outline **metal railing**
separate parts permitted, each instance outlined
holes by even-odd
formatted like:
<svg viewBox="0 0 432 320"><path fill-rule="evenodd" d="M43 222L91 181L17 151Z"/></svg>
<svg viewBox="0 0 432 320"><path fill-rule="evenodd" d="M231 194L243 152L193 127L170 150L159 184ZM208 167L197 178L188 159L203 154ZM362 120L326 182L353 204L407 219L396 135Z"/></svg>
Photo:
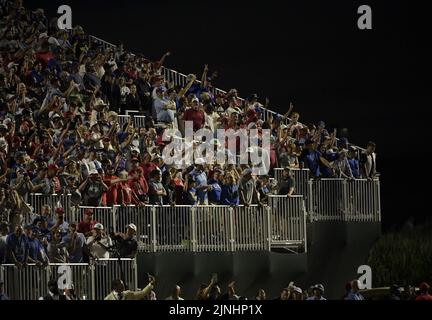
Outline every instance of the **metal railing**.
<svg viewBox="0 0 432 320"><path fill-rule="evenodd" d="M4 292L6 292L11 300L36 300L48 294L47 282L51 279L56 279L60 290L69 289L73 288L77 296L83 300L102 300L111 290L111 281L116 278L122 279L130 290L136 290L138 281L136 259L100 259L91 264L83 263L68 263L62 264L56 263L43 267L30 264L21 269L12 264L6 264L0 265L0 279L4 281Z"/></svg>
<svg viewBox="0 0 432 320"><path fill-rule="evenodd" d="M71 204L71 194L50 194L34 193L30 193L28 200L29 204L33 209L34 213L41 214L43 205L47 205L53 210L58 207L64 208L65 212L70 212Z"/></svg>
<svg viewBox="0 0 432 320"><path fill-rule="evenodd" d="M313 221L350 221L377 222L381 221L380 202L380 184L378 179L371 181L364 179L349 180L343 179L319 179L319 180L309 180L309 200L310 216Z"/></svg>
<svg viewBox="0 0 432 320"><path fill-rule="evenodd" d="M310 170L308 169L290 168L294 175L294 183L295 187L294 194L299 195L303 195L305 202L306 206L306 210L309 211L309 204L308 200L309 188ZM278 182L282 180L283 172L284 168L274 168L274 177Z"/></svg>
<svg viewBox="0 0 432 320"><path fill-rule="evenodd" d="M299 195L291 196L277 195L279 196L269 196L269 207L271 211L271 225L272 229L271 232L272 236L271 243L273 247L279 246L288 247L302 247L306 253L307 249L306 232L306 215L307 215L303 196Z"/></svg>

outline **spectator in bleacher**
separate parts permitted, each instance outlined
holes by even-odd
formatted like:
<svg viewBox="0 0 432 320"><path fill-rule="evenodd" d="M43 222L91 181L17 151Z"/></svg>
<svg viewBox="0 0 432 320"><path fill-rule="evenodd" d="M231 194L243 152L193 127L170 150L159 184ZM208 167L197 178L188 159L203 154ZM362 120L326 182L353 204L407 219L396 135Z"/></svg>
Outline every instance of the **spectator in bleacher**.
<svg viewBox="0 0 432 320"><path fill-rule="evenodd" d="M67 263L69 258L68 253L66 246L66 243L62 241L62 235L60 230L56 227L54 227L51 231L52 235L52 239L48 243L47 250L47 254L50 262L53 263Z"/></svg>
<svg viewBox="0 0 432 320"><path fill-rule="evenodd" d="M51 209L50 205L46 204L44 206L43 204L39 217L45 218L47 221L47 227L50 229L54 226L55 222L55 221L51 216Z"/></svg>
<svg viewBox="0 0 432 320"><path fill-rule="evenodd" d="M65 236L64 236L62 241L66 244L66 248L68 252L69 258L70 263L83 263L84 252L86 241L85 237L83 233L78 232L77 223L72 221L69 226L69 233Z"/></svg>
<svg viewBox="0 0 432 320"><path fill-rule="evenodd" d="M323 297L324 291L324 286L321 284L317 284L312 287L312 289L313 295L310 297L305 300L327 300Z"/></svg>
<svg viewBox="0 0 432 320"><path fill-rule="evenodd" d="M9 232L8 231L8 223L4 221L1 221L0 224L0 264L4 264L6 262L7 252L7 237Z"/></svg>
<svg viewBox="0 0 432 320"><path fill-rule="evenodd" d="M347 300L364 300L364 298L359 291L360 281L356 279L352 281L351 282L351 288L350 292L346 298L344 299Z"/></svg>
<svg viewBox="0 0 432 320"><path fill-rule="evenodd" d="M80 233L84 234L85 237L89 237L92 233L95 224L99 222L93 219L94 212L90 209L86 209L83 216L83 220L78 223L77 232Z"/></svg>
<svg viewBox="0 0 432 320"><path fill-rule="evenodd" d="M96 223L93 228L92 235L88 237L86 243L89 249L90 256L96 259L109 258L110 256L109 251L113 244L111 238L106 233L102 224L100 223Z"/></svg>
<svg viewBox="0 0 432 320"><path fill-rule="evenodd" d="M264 289L259 289L257 294L255 298L255 300L260 300L260 301L264 300L268 300L267 299L266 293Z"/></svg>
<svg viewBox="0 0 432 320"><path fill-rule="evenodd" d="M196 164L194 169L189 173L189 176L192 177L196 184L195 189L196 187L196 192L198 200L199 205L207 205L208 203L208 191L210 187L208 183L206 169L204 165L205 161L204 159L200 158L195 160Z"/></svg>
<svg viewBox="0 0 432 320"><path fill-rule="evenodd" d="M418 301L432 301L432 296L429 292L430 287L428 283L424 282L422 282L419 287L419 294L415 300Z"/></svg>
<svg viewBox="0 0 432 320"><path fill-rule="evenodd" d="M196 186L196 182L193 177L189 177L185 185L185 189L184 198L182 202L182 204L189 205L193 206L199 204L198 199Z"/></svg>
<svg viewBox="0 0 432 320"><path fill-rule="evenodd" d="M196 131L204 127L205 121L205 114L201 107L199 99L197 97L193 97L191 103L191 107L184 112L183 116L183 120L186 121L191 121L193 126L193 130Z"/></svg>
<svg viewBox="0 0 432 320"><path fill-rule="evenodd" d="M103 182L101 177L97 171L93 168L89 175L79 188L79 192L83 195L83 206L92 206L96 207L101 205L102 197L103 193L108 190L108 186Z"/></svg>
<svg viewBox="0 0 432 320"><path fill-rule="evenodd" d="M366 150L361 155L360 161L362 172L363 178L370 180L374 179L376 175L376 153L375 155L376 144L373 142L368 142Z"/></svg>
<svg viewBox="0 0 432 320"><path fill-rule="evenodd" d="M290 292L288 288L284 288L284 290L283 288L279 296L280 297L278 297L274 300L289 300L290 296Z"/></svg>
<svg viewBox="0 0 432 320"><path fill-rule="evenodd" d="M60 292L59 288L58 287L58 283L57 279L50 279L48 283L48 293L44 296L40 297L39 300L49 300L47 301L54 300L66 300L66 296Z"/></svg>
<svg viewBox="0 0 432 320"><path fill-rule="evenodd" d="M165 299L166 300L185 300L180 296L181 294L181 287L179 285L175 285L170 296Z"/></svg>
<svg viewBox="0 0 432 320"><path fill-rule="evenodd" d="M335 173L336 178L354 179L354 177L352 173L351 168L349 161L347 157L347 149L343 149L339 152L339 156L337 160L336 159L333 165L335 169Z"/></svg>
<svg viewBox="0 0 432 320"><path fill-rule="evenodd" d="M151 292L154 287L156 280L153 276L149 276L149 283L142 291L137 291L125 290L125 286L122 280L116 279L112 281L112 289L111 293L106 296L104 300L144 300L149 293Z"/></svg>
<svg viewBox="0 0 432 320"><path fill-rule="evenodd" d="M221 180L221 176L223 173L221 169L217 168L213 170L211 178L208 179L208 193L209 203L217 205L221 203L221 197L222 189L220 184Z"/></svg>
<svg viewBox="0 0 432 320"><path fill-rule="evenodd" d="M7 257L6 259L7 263L11 263L15 264L19 268L27 263L28 251L26 237L24 233L21 225L16 225L14 232L9 234L6 239L7 249Z"/></svg>
<svg viewBox="0 0 432 320"><path fill-rule="evenodd" d="M246 168L243 172L239 183L239 187L240 201L242 205L248 206L254 203L256 203L257 195L254 178L252 176L252 171L250 168Z"/></svg>
<svg viewBox="0 0 432 320"><path fill-rule="evenodd" d="M156 91L156 97L153 103L153 106L155 113L157 121L168 123L173 123L175 118L175 114L176 108L175 102L174 102L167 97L165 89L162 87L157 87L155 93Z"/></svg>
<svg viewBox="0 0 432 320"><path fill-rule="evenodd" d="M25 227L25 231L27 246L28 254L27 263L34 263L39 266L43 264L48 262L45 251L42 244L37 237L38 228L32 225L28 225Z"/></svg>
<svg viewBox="0 0 432 320"><path fill-rule="evenodd" d="M126 233L116 233L112 238L116 244L116 248L120 257L123 258L130 258L132 259L136 257L138 248L138 244L136 238L137 228L135 224L131 223L126 227Z"/></svg>
<svg viewBox="0 0 432 320"><path fill-rule="evenodd" d="M281 195L286 195L290 196L294 194L295 188L295 184L292 171L289 167L285 167L282 173L282 177L281 181L278 181L278 194Z"/></svg>
<svg viewBox="0 0 432 320"><path fill-rule="evenodd" d="M163 201L163 197L167 195L167 193L164 187L161 182L162 180L162 175L160 169L156 169L151 172L150 177L149 184L149 198L150 204L157 204L161 205L164 204Z"/></svg>
<svg viewBox="0 0 432 320"><path fill-rule="evenodd" d="M64 208L60 207L59 207L55 209L56 218L55 221L54 228L57 228L60 232L62 236L64 236L68 233L69 225L68 221L65 220L65 212Z"/></svg>
<svg viewBox="0 0 432 320"><path fill-rule="evenodd" d="M33 187L32 192L45 194L49 194L51 189L49 180L47 177L47 173L48 169L47 168L43 168L38 170L37 176L32 180Z"/></svg>
<svg viewBox="0 0 432 320"><path fill-rule="evenodd" d="M225 182L222 187L221 198L221 204L223 205L227 205L234 206L239 205L239 201L240 201L238 185L234 182L236 181L233 174L230 173L225 175Z"/></svg>
<svg viewBox="0 0 432 320"><path fill-rule="evenodd" d="M355 179L359 179L361 178L360 167L359 162L357 158L357 148L356 148L352 146L349 147L348 158L348 163L349 163L352 174Z"/></svg>

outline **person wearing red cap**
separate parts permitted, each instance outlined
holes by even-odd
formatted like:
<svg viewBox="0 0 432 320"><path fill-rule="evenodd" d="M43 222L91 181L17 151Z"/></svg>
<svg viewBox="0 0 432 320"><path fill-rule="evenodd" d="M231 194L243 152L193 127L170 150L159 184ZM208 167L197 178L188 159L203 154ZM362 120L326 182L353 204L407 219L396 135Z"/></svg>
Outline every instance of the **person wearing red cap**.
<svg viewBox="0 0 432 320"><path fill-rule="evenodd" d="M93 220L93 212L91 209L87 209L84 213L83 220L78 223L78 225L77 232L83 234L87 237L91 235L94 225L98 223L96 220Z"/></svg>
<svg viewBox="0 0 432 320"><path fill-rule="evenodd" d="M420 294L419 294L415 300L418 301L432 301L432 296L429 292L430 287L428 283L424 282L422 282L419 287Z"/></svg>
<svg viewBox="0 0 432 320"><path fill-rule="evenodd" d="M56 221L54 225L51 229L51 230L56 229L58 229L63 237L64 236L67 234L69 228L69 224L64 218L65 212L64 208L60 207L59 207L55 209L56 217Z"/></svg>

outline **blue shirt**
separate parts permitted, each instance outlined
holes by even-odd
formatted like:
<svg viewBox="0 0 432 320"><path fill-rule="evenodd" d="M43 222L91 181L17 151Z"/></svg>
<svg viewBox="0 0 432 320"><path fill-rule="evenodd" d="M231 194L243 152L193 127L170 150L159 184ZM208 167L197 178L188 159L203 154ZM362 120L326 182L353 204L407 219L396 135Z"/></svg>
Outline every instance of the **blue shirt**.
<svg viewBox="0 0 432 320"><path fill-rule="evenodd" d="M310 170L311 174L316 177L322 176L321 175L320 166L320 162L321 152L317 151L310 150L306 156L305 157L305 161L306 165Z"/></svg>
<svg viewBox="0 0 432 320"><path fill-rule="evenodd" d="M207 185L207 176L205 172L203 171L194 171L190 174L193 175L195 179L197 187L203 186ZM197 188L197 194L198 200L200 204L204 204L208 197L208 193L206 189L201 189Z"/></svg>
<svg viewBox="0 0 432 320"><path fill-rule="evenodd" d="M359 162L358 160L353 158L354 159L348 159L348 162L350 166L352 173L354 177L354 178L359 179L360 177L360 171Z"/></svg>
<svg viewBox="0 0 432 320"><path fill-rule="evenodd" d="M37 238L31 238L27 237L28 256L32 259L35 260L39 260L40 253L43 248L42 244L40 242Z"/></svg>
<svg viewBox="0 0 432 320"><path fill-rule="evenodd" d="M27 245L26 236L23 234L18 237L17 237L15 233L9 234L6 240L7 249L12 252L15 256L16 260L20 262L24 262L26 260L28 253L28 249ZM7 260L10 264L14 262L12 259L8 258Z"/></svg>
<svg viewBox="0 0 432 320"><path fill-rule="evenodd" d="M358 292L354 293L352 290L345 299L346 300L364 300L364 297Z"/></svg>
<svg viewBox="0 0 432 320"><path fill-rule="evenodd" d="M210 202L219 204L221 199L221 195L222 189L218 181L214 179L210 179L208 182L210 186L211 185L213 187L212 190L208 191L208 197Z"/></svg>
<svg viewBox="0 0 432 320"><path fill-rule="evenodd" d="M70 263L81 263L83 258L83 249L86 242L85 236L81 233L77 233L75 241L75 250L71 252L70 253L69 255ZM70 234L68 234L64 237L63 238L63 242L67 244L68 247L71 243L72 238Z"/></svg>
<svg viewBox="0 0 432 320"><path fill-rule="evenodd" d="M222 186L221 199L221 204L224 205L238 205L239 203L239 198L238 185L233 184L233 185L226 184Z"/></svg>

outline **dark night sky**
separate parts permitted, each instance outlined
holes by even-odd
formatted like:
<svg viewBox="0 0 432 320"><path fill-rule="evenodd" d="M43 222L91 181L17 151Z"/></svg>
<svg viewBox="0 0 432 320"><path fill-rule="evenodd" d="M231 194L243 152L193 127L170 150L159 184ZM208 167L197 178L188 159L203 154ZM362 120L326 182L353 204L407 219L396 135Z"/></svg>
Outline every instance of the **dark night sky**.
<svg viewBox="0 0 432 320"><path fill-rule="evenodd" d="M323 120L331 126L349 129L351 141L363 146L369 139L377 142L378 168L381 173L383 219L386 226L403 221L410 216L422 217L428 214L424 209L428 192L421 184L425 170L414 166L431 157L429 149L424 147L424 140L429 137L429 125L426 81L422 81L426 74L427 49L428 11L419 5L390 1L373 2L369 1L264 1L258 2L232 1L103 1L32 0L26 3L32 7L44 7L50 15L56 14L56 8L61 4L69 4L73 11L73 24L81 24L87 32L111 42L122 41L129 50L143 53L150 59L159 58L167 49L172 52L165 65L184 73L200 73L204 64L208 63L211 71L218 70L220 75L216 85L224 89L237 88L244 97L256 92L262 97L269 97L274 110L283 112L292 100L305 123ZM373 30L362 31L357 28L357 7L363 4L371 5L373 15Z"/></svg>

